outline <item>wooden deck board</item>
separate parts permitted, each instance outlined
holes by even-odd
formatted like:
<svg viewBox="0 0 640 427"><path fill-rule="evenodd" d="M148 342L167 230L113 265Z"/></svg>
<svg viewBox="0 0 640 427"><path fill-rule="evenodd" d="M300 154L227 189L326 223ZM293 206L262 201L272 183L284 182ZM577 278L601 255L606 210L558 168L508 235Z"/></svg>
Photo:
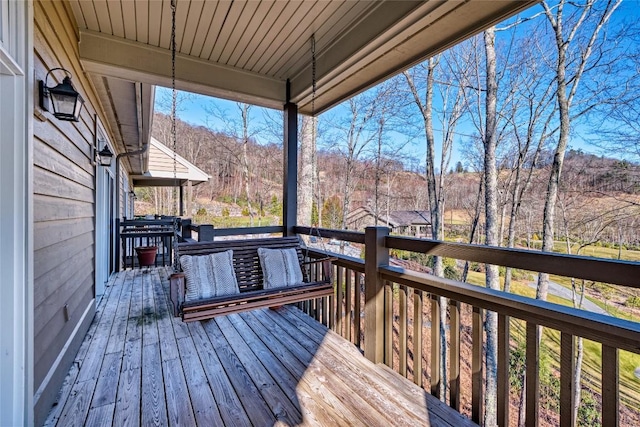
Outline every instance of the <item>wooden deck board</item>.
<svg viewBox="0 0 640 427"><path fill-rule="evenodd" d="M145 272L129 269L113 278L97 310L97 314L61 390L58 406L52 409L46 425L79 425L232 426L293 425L316 426L460 425L472 423L440 402L435 403L428 393L382 366L377 366L366 360L355 346L296 309L288 306L278 310L261 309L187 324L172 316L167 297L169 272L162 267Z"/></svg>

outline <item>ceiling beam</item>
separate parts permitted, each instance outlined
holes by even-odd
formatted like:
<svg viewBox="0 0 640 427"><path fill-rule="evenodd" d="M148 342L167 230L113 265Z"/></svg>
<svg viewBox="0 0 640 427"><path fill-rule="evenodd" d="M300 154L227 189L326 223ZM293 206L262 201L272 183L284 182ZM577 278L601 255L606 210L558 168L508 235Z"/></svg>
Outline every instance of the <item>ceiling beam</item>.
<svg viewBox="0 0 640 427"><path fill-rule="evenodd" d="M171 51L137 42L88 30L80 30L80 38L79 49L81 62L87 72L155 85L171 87ZM279 109L285 104L285 82L234 68L213 63L182 54L176 54L176 89Z"/></svg>

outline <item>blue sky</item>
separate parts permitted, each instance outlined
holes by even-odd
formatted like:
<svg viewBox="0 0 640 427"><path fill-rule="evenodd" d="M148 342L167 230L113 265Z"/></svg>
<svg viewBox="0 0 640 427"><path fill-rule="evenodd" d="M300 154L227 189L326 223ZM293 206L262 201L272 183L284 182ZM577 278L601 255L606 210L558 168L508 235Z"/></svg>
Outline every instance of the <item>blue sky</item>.
<svg viewBox="0 0 640 427"><path fill-rule="evenodd" d="M226 111L229 116L239 118L239 111L233 102L196 94L192 94L180 102L178 115L182 120L195 125L207 126L215 130L223 131L226 125L208 112L214 109ZM424 136L418 132L416 139L410 140L408 136L397 133L392 133L388 136L393 139L396 144L404 145L404 153L418 161L419 165L424 167L425 151ZM627 20L640 18L640 0L625 0L612 19L613 27L623 25ZM603 154L600 149L586 142L583 137L588 131L577 123L574 127L574 136L571 141L569 148L576 149L599 155ZM475 133L475 129L468 123L462 123L457 130L458 135L455 139L453 157L448 168L453 168L458 160L465 163L461 150L461 139L468 139L468 135ZM169 89L158 87L156 95L156 109L168 113L171 93ZM322 122L327 122L339 121L344 115L346 110L344 106L337 106L320 116L321 130L323 127ZM277 113L273 111L259 107L253 107L250 119L256 128L265 127L265 112L270 111L272 116ZM272 132L258 132L255 138L260 142L278 142ZM535 13L541 10L540 5L530 9L527 13ZM436 138L440 138L439 131L440 125L435 124ZM438 160L441 154L437 152ZM324 146L321 140L320 147Z"/></svg>

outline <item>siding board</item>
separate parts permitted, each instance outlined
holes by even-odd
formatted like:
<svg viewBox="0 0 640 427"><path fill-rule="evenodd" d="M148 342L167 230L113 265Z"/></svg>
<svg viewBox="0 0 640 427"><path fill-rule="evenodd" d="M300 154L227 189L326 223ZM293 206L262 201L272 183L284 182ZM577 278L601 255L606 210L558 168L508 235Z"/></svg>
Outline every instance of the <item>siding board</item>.
<svg viewBox="0 0 640 427"><path fill-rule="evenodd" d="M36 194L34 197L34 222L62 220L67 219L93 218L94 212L93 204L87 202L71 200L66 200L51 196Z"/></svg>
<svg viewBox="0 0 640 427"><path fill-rule="evenodd" d="M47 327L41 334L35 336L34 343L34 355L40 355L39 359L35 359L34 380L36 384L41 384L55 360L61 352L67 340L70 336L85 309L93 302L93 290L90 288L83 292L79 292L68 301L69 311L72 316L68 322L65 322L62 309L51 318ZM87 281L93 282L93 278L88 276ZM57 391L62 383L53 388ZM73 349L74 354L78 349ZM82 285L86 285L85 281ZM50 409L50 405L46 410Z"/></svg>
<svg viewBox="0 0 640 427"><path fill-rule="evenodd" d="M93 188L89 188L83 185L41 168L34 167L34 194L39 194L60 197L78 201L83 201L89 203L93 203Z"/></svg>

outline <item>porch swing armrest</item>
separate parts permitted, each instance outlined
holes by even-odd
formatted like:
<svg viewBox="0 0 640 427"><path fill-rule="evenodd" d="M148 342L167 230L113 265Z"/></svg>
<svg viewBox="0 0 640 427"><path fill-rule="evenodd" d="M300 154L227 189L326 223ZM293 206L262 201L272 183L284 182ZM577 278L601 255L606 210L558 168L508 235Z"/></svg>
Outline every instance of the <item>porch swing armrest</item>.
<svg viewBox="0 0 640 427"><path fill-rule="evenodd" d="M333 269L332 266L332 262L337 260L337 257L326 257L302 262L301 265L305 265L322 264L322 282L332 283L332 273Z"/></svg>
<svg viewBox="0 0 640 427"><path fill-rule="evenodd" d="M186 281L185 274L181 272L171 274L170 278L170 297L172 305L173 313L174 317L180 316L185 297L185 293Z"/></svg>

